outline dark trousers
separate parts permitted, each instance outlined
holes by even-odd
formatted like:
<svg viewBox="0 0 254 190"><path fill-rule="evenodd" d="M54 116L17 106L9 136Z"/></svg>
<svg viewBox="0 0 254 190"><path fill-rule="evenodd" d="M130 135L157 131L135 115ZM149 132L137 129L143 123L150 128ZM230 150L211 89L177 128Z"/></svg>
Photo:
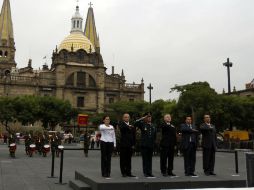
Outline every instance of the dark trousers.
<svg viewBox="0 0 254 190"><path fill-rule="evenodd" d="M174 153L174 147L161 147L160 158L160 165L161 173L166 174L166 173L171 174L173 169Z"/></svg>
<svg viewBox="0 0 254 190"><path fill-rule="evenodd" d="M152 173L152 160L153 152L153 148L147 147L141 147L142 162L143 168L143 173L146 175L151 175Z"/></svg>
<svg viewBox="0 0 254 190"><path fill-rule="evenodd" d="M196 155L196 147L194 143L190 143L189 147L187 149L183 149L184 163L185 174L193 174L195 171Z"/></svg>
<svg viewBox="0 0 254 190"><path fill-rule="evenodd" d="M105 142L101 141L101 172L103 177L107 177L110 176L111 168L111 158L113 150L114 144L113 142Z"/></svg>
<svg viewBox="0 0 254 190"><path fill-rule="evenodd" d="M120 167L122 175L131 175L131 162L132 152L132 148L130 147L121 147L120 150Z"/></svg>
<svg viewBox="0 0 254 190"><path fill-rule="evenodd" d="M213 148L203 148L203 168L205 173L214 172L215 158L215 149Z"/></svg>

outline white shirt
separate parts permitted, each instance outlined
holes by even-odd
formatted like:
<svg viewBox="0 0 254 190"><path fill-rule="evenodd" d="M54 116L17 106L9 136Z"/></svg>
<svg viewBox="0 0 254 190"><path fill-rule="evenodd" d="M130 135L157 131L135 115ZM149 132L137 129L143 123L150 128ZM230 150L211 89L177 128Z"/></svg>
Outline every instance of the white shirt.
<svg viewBox="0 0 254 190"><path fill-rule="evenodd" d="M108 126L108 128L105 124L101 124L99 127L99 129L101 133L101 138L100 140L104 142L112 142L114 143L114 147L116 147L116 140L114 127L111 125Z"/></svg>

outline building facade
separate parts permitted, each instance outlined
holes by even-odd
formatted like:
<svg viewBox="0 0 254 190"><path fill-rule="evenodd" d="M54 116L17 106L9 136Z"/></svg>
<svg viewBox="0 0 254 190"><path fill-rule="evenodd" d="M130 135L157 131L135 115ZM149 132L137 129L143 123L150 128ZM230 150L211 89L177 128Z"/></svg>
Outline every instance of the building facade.
<svg viewBox="0 0 254 190"><path fill-rule="evenodd" d="M243 90L237 90L234 88L233 92L230 93L230 95L244 96L249 97L254 97L254 78L249 84L248 82L245 86L247 87Z"/></svg>
<svg viewBox="0 0 254 190"><path fill-rule="evenodd" d="M106 70L100 50L100 42L97 34L94 16L93 7L89 7L85 24L85 28L83 31L83 19L79 12L79 6L76 6L76 11L71 20L71 32L52 53L52 63L50 68L45 64L41 70L32 69L32 60L29 60L27 67L18 69L15 60L15 46L10 4L9 0L4 0L0 17L0 96L34 95L39 96L54 96L60 99L70 101L73 107L79 108L85 111L101 113L107 110L109 104L119 101L133 101L144 100L144 83L143 78L139 84L131 83L133 84L126 83L124 71L120 74L116 74L112 66L112 74L107 74Z"/></svg>

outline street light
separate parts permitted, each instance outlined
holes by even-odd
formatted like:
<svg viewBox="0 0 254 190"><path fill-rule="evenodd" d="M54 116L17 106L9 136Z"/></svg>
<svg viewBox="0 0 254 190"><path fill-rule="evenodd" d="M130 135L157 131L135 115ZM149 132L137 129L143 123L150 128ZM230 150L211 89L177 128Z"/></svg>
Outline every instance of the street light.
<svg viewBox="0 0 254 190"><path fill-rule="evenodd" d="M234 66L233 65L232 62L229 62L229 58L227 58L227 62L223 63L223 66L227 67L227 71L228 81L228 94L232 93L231 92L231 88L230 75L230 67ZM229 122L229 127L232 132L233 124L231 118Z"/></svg>
<svg viewBox="0 0 254 190"><path fill-rule="evenodd" d="M233 63L231 62L229 62L229 58L227 58L227 62L223 63L223 66L227 67L227 71L228 81L228 93L231 93L231 89L230 74L230 67L234 66L233 65Z"/></svg>
<svg viewBox="0 0 254 190"><path fill-rule="evenodd" d="M153 88L151 84L151 82L147 88L149 89L149 101L151 105L151 90L153 90Z"/></svg>

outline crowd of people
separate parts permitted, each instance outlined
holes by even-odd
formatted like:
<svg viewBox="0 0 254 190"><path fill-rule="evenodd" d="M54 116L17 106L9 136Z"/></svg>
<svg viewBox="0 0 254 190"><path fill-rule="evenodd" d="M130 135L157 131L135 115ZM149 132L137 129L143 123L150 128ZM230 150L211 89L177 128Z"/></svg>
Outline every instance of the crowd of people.
<svg viewBox="0 0 254 190"><path fill-rule="evenodd" d="M157 133L159 130L161 133L161 137L159 145L160 151L160 168L162 176L176 176L173 172L174 164L175 147L178 145L184 157L184 165L185 175L187 176L198 177L195 173L196 156L196 152L198 144L199 135L202 134L202 140L201 144L203 151L203 168L205 176L216 175L214 172L216 145L216 131L215 127L211 122L210 114L204 115L204 123L198 127L192 124L192 116L186 116L184 123L180 127L180 131L182 135L180 144L178 144L176 127L171 122L171 114L165 114L163 123L156 127L152 122L152 117L151 113L145 113L144 116L132 123L130 123L130 115L126 113L122 116L122 120L117 125L120 130L120 139L118 147L118 151L120 152L120 168L122 177L137 177L131 173L131 160L136 143L136 131L140 130L141 134L140 143L140 150L142 158L142 164L144 177L150 178L154 178L152 170L152 161ZM103 116L103 123L98 127L101 134L100 143L101 141L101 171L102 177L110 178L111 172L111 160L112 154L117 145L116 138L116 132L114 126L110 124L110 116Z"/></svg>

